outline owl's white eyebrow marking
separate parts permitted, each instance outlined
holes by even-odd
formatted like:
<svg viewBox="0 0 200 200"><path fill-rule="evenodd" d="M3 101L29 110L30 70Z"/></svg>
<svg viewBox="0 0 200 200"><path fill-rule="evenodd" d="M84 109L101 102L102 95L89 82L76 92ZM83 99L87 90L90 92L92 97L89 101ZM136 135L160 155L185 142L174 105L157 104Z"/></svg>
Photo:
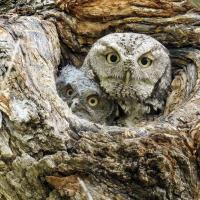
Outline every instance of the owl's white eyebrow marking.
<svg viewBox="0 0 200 200"><path fill-rule="evenodd" d="M108 49L109 48L113 50L114 51L116 51L119 55L120 53L119 52L121 52L121 50L118 45L115 44L117 43L108 43L105 41L104 41L100 43L100 45L107 48Z"/></svg>

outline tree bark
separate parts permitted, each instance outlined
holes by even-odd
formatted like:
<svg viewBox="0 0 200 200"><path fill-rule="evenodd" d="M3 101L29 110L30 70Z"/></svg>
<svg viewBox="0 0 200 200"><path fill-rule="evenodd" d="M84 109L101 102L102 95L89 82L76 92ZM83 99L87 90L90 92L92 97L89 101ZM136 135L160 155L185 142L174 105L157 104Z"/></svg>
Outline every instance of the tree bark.
<svg viewBox="0 0 200 200"><path fill-rule="evenodd" d="M200 166L200 136L199 129L200 83L199 79L200 75L200 9L197 1L173 0L137 0L110 1L88 0L78 0L72 1L64 0L50 1L29 1L4 1L0 7L0 66L0 130L0 200L8 200L40 200L80 199L89 200L112 199L116 200L139 199L200 200ZM151 122L142 122L131 129L116 127L107 127L80 119L71 113L68 107L58 96L55 85L55 79L59 69L68 62L80 67L84 58L93 43L100 37L111 32L136 32L149 34L170 49L173 68L173 80L167 101L164 115Z"/></svg>

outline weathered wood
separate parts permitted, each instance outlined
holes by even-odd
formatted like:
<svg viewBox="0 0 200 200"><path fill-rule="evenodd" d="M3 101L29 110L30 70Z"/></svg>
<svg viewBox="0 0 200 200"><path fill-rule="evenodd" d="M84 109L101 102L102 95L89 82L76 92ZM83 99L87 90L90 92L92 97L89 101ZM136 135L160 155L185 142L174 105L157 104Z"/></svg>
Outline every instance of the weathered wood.
<svg viewBox="0 0 200 200"><path fill-rule="evenodd" d="M1 66L0 97L0 199L24 200L31 199L35 200L44 199L50 200L69 199L114 199L118 200L127 199L195 199L199 199L200 181L199 177L200 153L199 113L198 111L200 94L199 89L200 53L199 49L200 37L200 17L197 4L193 4L189 1L159 1L155 0L131 1L124 0L120 1L79 0L71 1L63 0L48 4L48 1L24 1L0 5L0 11L9 10L9 14L5 14L0 17L0 62ZM91 45L100 37L114 31L131 31L150 34L164 44L170 49L173 66L173 82L167 103L164 116L152 122L144 122L131 129L127 129L116 127L106 127L80 119L73 115L58 95L55 86L55 79L58 69L68 61L80 66Z"/></svg>

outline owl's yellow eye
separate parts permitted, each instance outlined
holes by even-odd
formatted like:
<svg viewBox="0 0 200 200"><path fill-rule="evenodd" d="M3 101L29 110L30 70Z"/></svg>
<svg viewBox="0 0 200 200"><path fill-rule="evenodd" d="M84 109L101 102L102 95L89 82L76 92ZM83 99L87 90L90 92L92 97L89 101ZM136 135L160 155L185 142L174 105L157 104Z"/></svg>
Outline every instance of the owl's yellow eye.
<svg viewBox="0 0 200 200"><path fill-rule="evenodd" d="M118 54L114 52L107 54L106 59L109 64L115 64L119 62L120 60L120 58Z"/></svg>
<svg viewBox="0 0 200 200"><path fill-rule="evenodd" d="M139 58L138 61L139 65L144 68L150 67L152 64L153 62L154 61L146 56L143 56Z"/></svg>
<svg viewBox="0 0 200 200"><path fill-rule="evenodd" d="M67 96L69 97L73 95L74 91L71 87L69 88L67 88L66 93Z"/></svg>
<svg viewBox="0 0 200 200"><path fill-rule="evenodd" d="M87 103L88 101L89 106L94 107L98 105L99 101L99 100L97 95L92 95L87 98Z"/></svg>

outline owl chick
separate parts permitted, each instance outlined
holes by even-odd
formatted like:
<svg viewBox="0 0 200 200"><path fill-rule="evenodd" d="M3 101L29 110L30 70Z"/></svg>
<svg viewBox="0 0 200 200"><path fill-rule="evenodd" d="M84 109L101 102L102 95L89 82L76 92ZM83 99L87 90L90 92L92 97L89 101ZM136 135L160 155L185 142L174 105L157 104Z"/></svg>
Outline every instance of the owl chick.
<svg viewBox="0 0 200 200"><path fill-rule="evenodd" d="M107 95L101 90L99 85L95 82L87 77L84 72L81 71L71 65L68 65L62 69L61 73L56 82L56 84L59 96L66 102L71 109L73 113L80 117L97 123L111 125L114 118L116 110L116 105L113 100L109 100Z"/></svg>
<svg viewBox="0 0 200 200"><path fill-rule="evenodd" d="M87 72L91 79L94 78L99 80L100 84L108 94L116 99L118 103L131 121L139 120L144 117L160 113L164 108L167 91L171 81L171 64L167 49L159 42L153 38L145 34L129 33L112 33L101 38L93 45L85 59L81 70Z"/></svg>

